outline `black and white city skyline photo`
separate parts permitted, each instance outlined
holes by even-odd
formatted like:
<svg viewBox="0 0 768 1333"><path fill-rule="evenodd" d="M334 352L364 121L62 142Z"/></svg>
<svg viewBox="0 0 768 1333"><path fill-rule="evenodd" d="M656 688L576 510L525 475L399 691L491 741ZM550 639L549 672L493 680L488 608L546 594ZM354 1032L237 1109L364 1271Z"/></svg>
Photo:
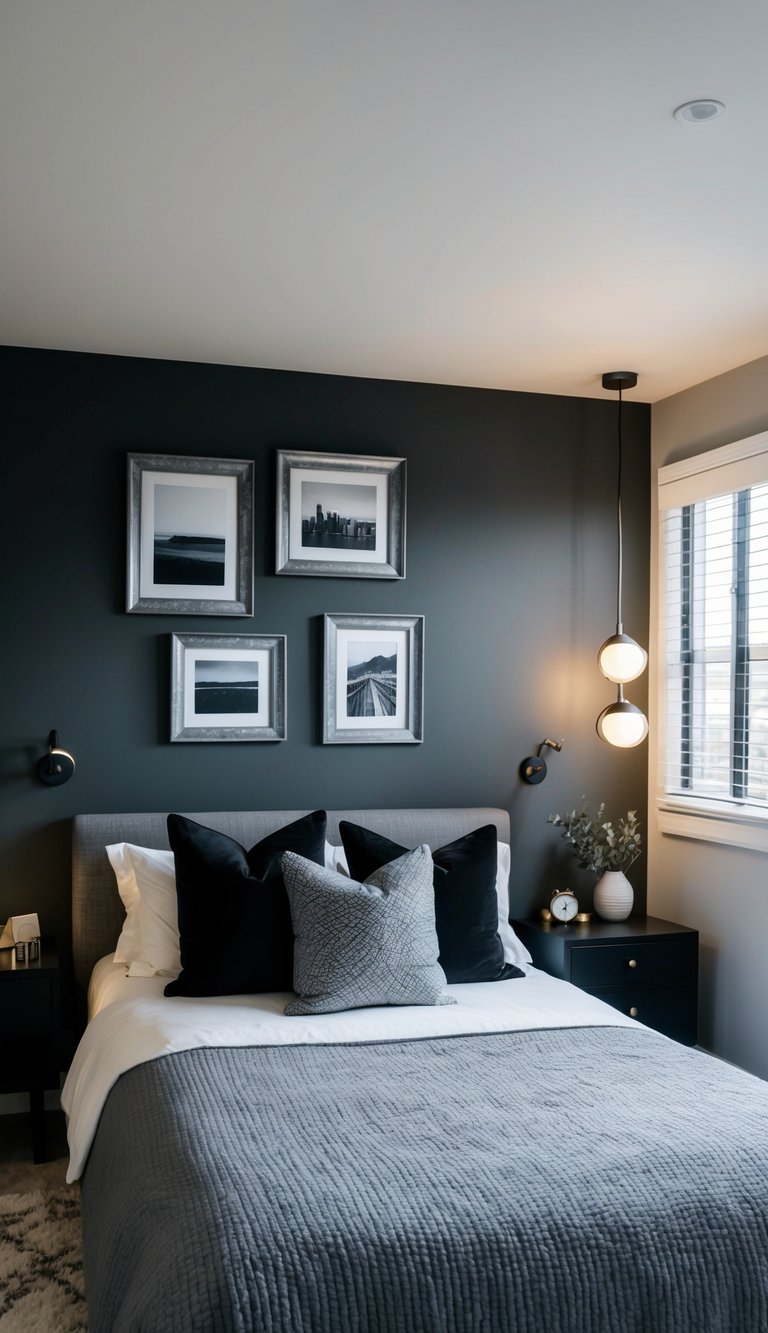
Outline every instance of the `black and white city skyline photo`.
<svg viewBox="0 0 768 1333"><path fill-rule="evenodd" d="M258 714L259 688L259 662L255 660L245 660L197 659L194 664L194 709L196 714Z"/></svg>
<svg viewBox="0 0 768 1333"><path fill-rule="evenodd" d="M359 483L301 481L301 547L354 552L375 552L376 546L377 486Z"/></svg>
<svg viewBox="0 0 768 1333"><path fill-rule="evenodd" d="M346 704L347 717L390 717L395 715L397 708L397 643L393 641L370 641L360 640L347 643L347 681Z"/></svg>
<svg viewBox="0 0 768 1333"><path fill-rule="evenodd" d="M222 487L192 486L181 483L167 484L158 482L154 488L154 585L174 585L224 587L225 581L227 494Z"/></svg>

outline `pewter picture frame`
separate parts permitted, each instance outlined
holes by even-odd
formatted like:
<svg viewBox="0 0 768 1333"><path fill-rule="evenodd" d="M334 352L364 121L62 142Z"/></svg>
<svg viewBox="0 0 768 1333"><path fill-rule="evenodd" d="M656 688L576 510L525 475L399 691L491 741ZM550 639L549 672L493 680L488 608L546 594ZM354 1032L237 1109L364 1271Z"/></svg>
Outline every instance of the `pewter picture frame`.
<svg viewBox="0 0 768 1333"><path fill-rule="evenodd" d="M277 537L276 570L277 574L328 577L403 579L405 575L406 467L405 459L360 455L350 455L290 450L277 450Z"/></svg>
<svg viewBox="0 0 768 1333"><path fill-rule="evenodd" d="M171 702L171 742L242 742L281 741L286 739L286 635L232 635L172 633Z"/></svg>
<svg viewBox="0 0 768 1333"><path fill-rule="evenodd" d="M254 463L250 460L209 458L158 454L128 454L128 530L126 610L130 613L247 616L253 615L254 498Z"/></svg>
<svg viewBox="0 0 768 1333"><path fill-rule="evenodd" d="M327 613L324 620L323 744L422 743L423 736L424 615L372 615Z"/></svg>

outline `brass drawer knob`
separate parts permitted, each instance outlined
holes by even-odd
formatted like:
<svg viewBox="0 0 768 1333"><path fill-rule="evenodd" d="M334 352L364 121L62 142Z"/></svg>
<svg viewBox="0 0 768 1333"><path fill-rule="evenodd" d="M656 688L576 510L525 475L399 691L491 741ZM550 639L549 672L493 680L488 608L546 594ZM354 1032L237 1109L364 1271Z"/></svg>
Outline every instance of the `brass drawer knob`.
<svg viewBox="0 0 768 1333"><path fill-rule="evenodd" d="M628 962L628 967L631 969L635 969L637 966L637 961L634 959L629 959Z"/></svg>
<svg viewBox="0 0 768 1333"><path fill-rule="evenodd" d="M629 1014L631 1017L636 1018L638 1014L638 1008L634 1006L630 1008Z"/></svg>

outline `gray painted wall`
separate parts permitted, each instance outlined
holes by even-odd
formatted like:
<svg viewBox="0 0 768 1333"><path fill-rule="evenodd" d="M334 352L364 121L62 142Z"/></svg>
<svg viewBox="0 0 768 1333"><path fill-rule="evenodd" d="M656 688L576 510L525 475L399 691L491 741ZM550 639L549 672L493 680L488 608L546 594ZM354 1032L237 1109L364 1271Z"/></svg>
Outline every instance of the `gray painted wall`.
<svg viewBox="0 0 768 1333"><path fill-rule="evenodd" d="M520 915L541 905L553 887L569 883L591 901L592 877L578 870L545 817L588 794L616 811L636 806L645 820L646 750L615 752L596 739L593 720L613 695L596 668L596 648L614 628L616 399L590 400L119 358L8 349L3 352L6 480L1 529L5 583L3 674L0 916L33 909L66 946L69 938L69 818L84 811L493 804L510 808L513 828L512 908ZM256 463L256 612L252 620L125 615L125 453L157 451L253 458ZM408 463L408 564L405 582L275 577L274 570L274 455L278 446L406 456ZM425 743L421 746L323 746L319 743L322 660L319 617L325 612L420 612L426 615ZM196 630L288 634L288 742L279 745L169 744L169 631ZM642 404L625 404L625 622L645 643L648 610L649 410ZM52 726L77 757L77 774L65 788L46 789L31 774ZM528 788L517 779L518 763L546 736L567 737L544 786ZM643 905L644 862L631 871ZM644 680L631 695L645 705Z"/></svg>
<svg viewBox="0 0 768 1333"><path fill-rule="evenodd" d="M700 1041L718 1055L768 1079L768 983L762 925L765 918L768 886L764 853L659 833L655 816L657 761L655 718L657 714L656 629L657 507L653 494L651 653L651 731L649 761L649 856L648 905L651 913L676 920L701 932ZM768 358L763 358L654 405L652 417L652 461L654 484L657 468L768 429Z"/></svg>

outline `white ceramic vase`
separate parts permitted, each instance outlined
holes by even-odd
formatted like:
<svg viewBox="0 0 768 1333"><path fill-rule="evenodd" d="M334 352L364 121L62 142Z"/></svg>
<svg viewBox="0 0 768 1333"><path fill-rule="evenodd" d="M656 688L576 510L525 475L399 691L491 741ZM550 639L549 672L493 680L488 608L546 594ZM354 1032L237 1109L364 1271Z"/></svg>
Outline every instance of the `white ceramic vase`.
<svg viewBox="0 0 768 1333"><path fill-rule="evenodd" d="M632 886L622 871L606 871L599 880L595 888L593 901L594 909L602 919L610 921L623 921L630 916L634 901L634 896Z"/></svg>

